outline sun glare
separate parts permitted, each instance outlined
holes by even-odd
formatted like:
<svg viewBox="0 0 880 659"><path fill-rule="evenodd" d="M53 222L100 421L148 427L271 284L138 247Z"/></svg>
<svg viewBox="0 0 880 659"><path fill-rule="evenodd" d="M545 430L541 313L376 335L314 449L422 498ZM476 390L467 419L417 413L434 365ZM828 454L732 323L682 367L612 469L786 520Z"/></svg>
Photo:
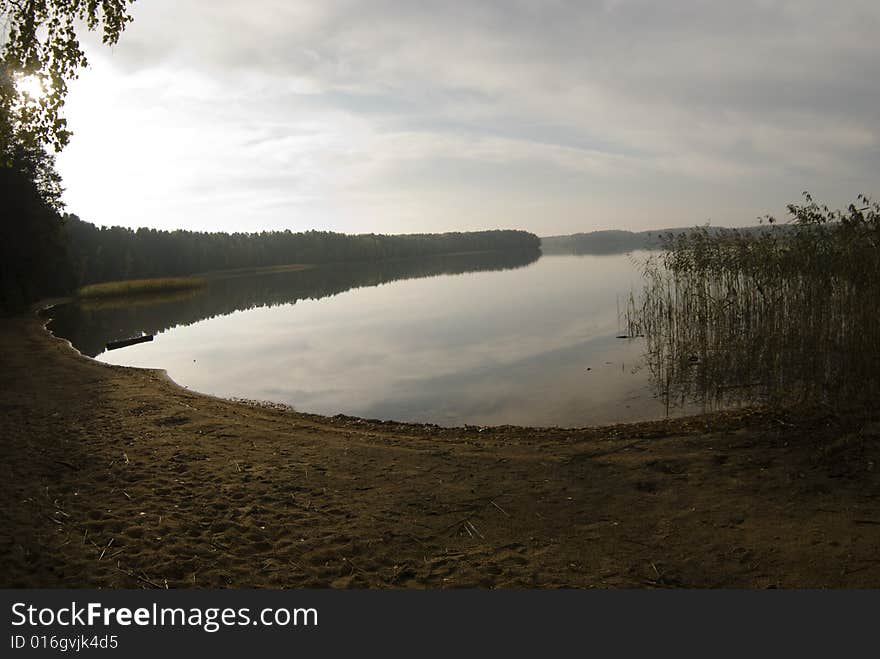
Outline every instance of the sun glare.
<svg viewBox="0 0 880 659"><path fill-rule="evenodd" d="M27 75L25 76L19 76L16 82L16 87L19 92L25 95L30 99L36 101L43 97L46 93L46 88L38 76L34 75Z"/></svg>

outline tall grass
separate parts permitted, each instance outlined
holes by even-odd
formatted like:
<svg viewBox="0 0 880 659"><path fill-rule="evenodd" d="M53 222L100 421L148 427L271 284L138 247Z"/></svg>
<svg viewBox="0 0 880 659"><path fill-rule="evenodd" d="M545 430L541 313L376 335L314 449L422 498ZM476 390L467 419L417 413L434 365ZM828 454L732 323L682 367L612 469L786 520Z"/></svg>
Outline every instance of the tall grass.
<svg viewBox="0 0 880 659"><path fill-rule="evenodd" d="M190 290L199 288L205 285L205 280L197 277L176 277L172 278L138 279L109 282L90 285L80 288L77 294L80 299L98 299L131 296L151 295Z"/></svg>
<svg viewBox="0 0 880 659"><path fill-rule="evenodd" d="M862 197L845 211L832 211L806 195L804 205L790 204L791 221L781 226L770 217L761 231L726 230L711 234L705 228L668 238L663 254L645 262L645 289L631 296L625 316L629 335L646 335L648 363L657 392L670 406L693 401L711 408L749 402L813 402L870 401L880 389L880 205Z"/></svg>

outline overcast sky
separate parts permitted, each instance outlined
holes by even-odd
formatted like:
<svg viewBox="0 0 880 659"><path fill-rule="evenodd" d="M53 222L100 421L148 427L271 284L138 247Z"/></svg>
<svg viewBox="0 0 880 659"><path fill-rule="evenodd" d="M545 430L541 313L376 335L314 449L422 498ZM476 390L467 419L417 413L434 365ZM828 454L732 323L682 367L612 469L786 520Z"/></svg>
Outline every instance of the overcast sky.
<svg viewBox="0 0 880 659"><path fill-rule="evenodd" d="M394 233L514 227L546 235L609 228L642 229L700 224L743 225L766 213L779 214L805 190L834 205L847 204L859 191L880 197L880 1L770 1L388 2L264 0L137 0L133 22L114 49L89 44L91 65L71 87L67 113L75 137L59 158L69 210L94 223L208 230L316 229Z"/></svg>

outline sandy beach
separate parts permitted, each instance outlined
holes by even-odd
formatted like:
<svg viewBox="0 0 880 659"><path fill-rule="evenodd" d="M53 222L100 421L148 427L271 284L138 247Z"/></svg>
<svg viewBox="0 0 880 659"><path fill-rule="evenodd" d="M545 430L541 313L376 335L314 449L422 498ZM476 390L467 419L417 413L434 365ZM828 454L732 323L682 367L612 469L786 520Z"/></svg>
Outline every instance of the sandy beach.
<svg viewBox="0 0 880 659"><path fill-rule="evenodd" d="M51 336L37 317L0 319L0 438L3 444L0 527L3 587L199 588L290 587L429 588L880 587L880 424L875 420L832 411L738 411L693 418L590 429L452 428L308 415L275 406L223 400L187 391L156 371L109 366L81 356L67 342Z"/></svg>

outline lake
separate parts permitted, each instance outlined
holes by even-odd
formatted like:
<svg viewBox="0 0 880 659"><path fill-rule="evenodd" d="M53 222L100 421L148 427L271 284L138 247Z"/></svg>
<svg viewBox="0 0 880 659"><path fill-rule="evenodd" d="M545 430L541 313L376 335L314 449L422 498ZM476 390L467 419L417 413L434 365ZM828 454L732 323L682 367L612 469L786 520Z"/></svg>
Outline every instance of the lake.
<svg viewBox="0 0 880 659"><path fill-rule="evenodd" d="M580 426L653 419L700 411L692 407L671 409L653 394L649 373L642 362L643 341L616 338L621 331L618 314L631 290L641 288L640 264L645 254L594 256L541 256L535 253L506 252L317 267L299 271L211 278L204 290L148 299L99 301L59 306L52 311L51 332L68 339L83 353L110 364L165 369L175 382L197 391L223 397L265 400L286 404L302 412L451 425L483 425ZM154 341L106 352L105 342L143 333L156 334Z"/></svg>

